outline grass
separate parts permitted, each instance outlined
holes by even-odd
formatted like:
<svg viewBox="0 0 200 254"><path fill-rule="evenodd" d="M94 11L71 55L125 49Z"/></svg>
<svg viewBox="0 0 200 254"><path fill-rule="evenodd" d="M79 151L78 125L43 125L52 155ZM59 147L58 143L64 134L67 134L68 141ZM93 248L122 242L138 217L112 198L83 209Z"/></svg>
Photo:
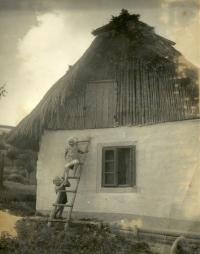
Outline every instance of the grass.
<svg viewBox="0 0 200 254"><path fill-rule="evenodd" d="M0 235L0 254L36 254L40 253L47 254L155 254L150 250L149 245L143 242L136 242L132 236L127 236L113 233L108 226L102 225L99 227L96 225L80 225L75 224L70 226L67 232L63 232L63 226L57 225L51 228L47 228L47 223L44 221L32 220L27 218L19 221L16 226L17 232L17 236L15 239L7 234ZM5 189L0 192L0 210L8 210L16 215L25 216L31 216L35 214L35 186L25 185L12 182L5 182ZM189 254L196 253L200 253L195 251Z"/></svg>
<svg viewBox="0 0 200 254"><path fill-rule="evenodd" d="M34 221L27 218L18 221L16 226L17 232L17 237L14 238L6 234L1 235L0 240L0 254L36 254L40 253L47 254L120 254L152 254L148 245L144 243L134 242L129 239L119 235L113 234L107 226L103 226L99 227L95 225L72 225L66 233L63 229L63 225L57 225L56 227L48 228L46 221ZM24 216L35 215L35 188L36 187L8 181L4 183L5 189L0 192L0 210L7 209L16 215Z"/></svg>
<svg viewBox="0 0 200 254"><path fill-rule="evenodd" d="M45 222L37 221L32 221L28 219L23 219L17 223L17 229L18 235L16 238L12 238L7 235L2 236L0 240L0 253L9 254L36 254L40 253L47 254L153 254L148 245L143 242L136 242L127 237L122 236L116 233L112 233L108 226L103 226L99 227L92 225L73 225L65 232L59 227L48 228Z"/></svg>
<svg viewBox="0 0 200 254"><path fill-rule="evenodd" d="M27 216L34 215L35 213L35 200L36 202L35 188L34 186L24 185L19 183L11 182L8 181L4 183L5 188L0 192L0 210L8 210L12 213L22 216Z"/></svg>
<svg viewBox="0 0 200 254"><path fill-rule="evenodd" d="M153 254L150 250L149 246L145 243L136 242L132 241L128 238L112 233L108 227L103 225L100 227L93 225L72 225L67 232L64 232L63 225L56 225L56 227L48 228L46 221L31 220L28 217L17 222L16 228L17 232L17 237L10 236L7 234L2 234L0 238L0 254L36 254L40 253L47 254L141 254ZM2 210L7 209L16 215L24 216L35 215L35 190L34 186L24 185L19 183L9 182L5 182L5 189L0 192L0 209Z"/></svg>

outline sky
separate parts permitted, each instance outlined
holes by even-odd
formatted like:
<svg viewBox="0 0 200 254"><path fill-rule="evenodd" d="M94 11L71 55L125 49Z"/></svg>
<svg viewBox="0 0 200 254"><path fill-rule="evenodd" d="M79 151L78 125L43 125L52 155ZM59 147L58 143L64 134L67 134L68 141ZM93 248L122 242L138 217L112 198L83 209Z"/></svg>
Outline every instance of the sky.
<svg viewBox="0 0 200 254"><path fill-rule="evenodd" d="M200 0L97 0L7 0L0 0L0 84L6 84L7 95L0 100L0 125L9 125L16 126L39 102L47 91L59 78L65 74L68 69L69 65L73 65L90 45L94 37L91 33L93 30L109 22L112 15L118 15L122 8L126 8L132 13L139 13L143 22L155 27L155 32L177 43L176 48L192 63L200 68Z"/></svg>

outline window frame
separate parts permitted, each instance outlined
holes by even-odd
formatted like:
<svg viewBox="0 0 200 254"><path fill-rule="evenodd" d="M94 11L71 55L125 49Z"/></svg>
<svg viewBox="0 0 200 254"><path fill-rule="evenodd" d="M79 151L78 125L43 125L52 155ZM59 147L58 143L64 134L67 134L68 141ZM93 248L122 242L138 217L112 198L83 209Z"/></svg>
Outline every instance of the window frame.
<svg viewBox="0 0 200 254"><path fill-rule="evenodd" d="M113 146L115 145L111 146L103 146L102 149L102 165L101 169L102 173L101 187L104 188L116 188L131 187L135 187L136 185L136 145L119 145ZM125 149L128 148L130 149L130 158L129 163L131 163L130 167L129 178L129 183L125 184L118 184L118 153L119 149ZM105 174L106 176L105 169L105 164L106 162L105 157L106 151L110 151L108 150L114 151L114 183L112 184L106 184L105 181Z"/></svg>

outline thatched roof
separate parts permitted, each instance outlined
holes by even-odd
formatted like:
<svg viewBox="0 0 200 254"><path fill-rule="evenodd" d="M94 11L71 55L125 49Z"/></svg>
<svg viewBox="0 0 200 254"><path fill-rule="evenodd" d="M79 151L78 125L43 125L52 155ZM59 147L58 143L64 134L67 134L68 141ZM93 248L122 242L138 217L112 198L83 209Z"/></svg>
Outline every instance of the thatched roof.
<svg viewBox="0 0 200 254"><path fill-rule="evenodd" d="M10 133L8 141L21 147L31 147L38 150L41 135L45 129L68 129L66 122L70 120L65 118L66 112L69 108L69 98L76 97L83 92L88 82L92 80L112 79L116 79L116 71L119 67L119 64L124 64L130 59L138 59L144 64L146 69L156 72L163 70L163 66L174 67L177 63L178 59L181 55L173 46L175 43L160 36L155 33L153 28L144 23L139 20L139 15L130 14L125 10L122 11L118 17L112 17L111 21L106 25L97 29L92 32L95 38L91 45L83 55L68 71L64 76L55 83L32 112L20 122L18 126Z"/></svg>

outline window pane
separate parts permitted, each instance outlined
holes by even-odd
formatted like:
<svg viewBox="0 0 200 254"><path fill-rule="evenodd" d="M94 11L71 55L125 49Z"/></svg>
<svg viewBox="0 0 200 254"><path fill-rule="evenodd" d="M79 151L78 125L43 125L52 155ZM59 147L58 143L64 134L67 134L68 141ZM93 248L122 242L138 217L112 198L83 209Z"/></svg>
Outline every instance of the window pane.
<svg viewBox="0 0 200 254"><path fill-rule="evenodd" d="M105 162L105 174L107 172L114 173L114 160L113 162L111 161L107 162Z"/></svg>
<svg viewBox="0 0 200 254"><path fill-rule="evenodd" d="M105 173L105 184L108 185L113 185L114 183L114 174L110 173Z"/></svg>
<svg viewBox="0 0 200 254"><path fill-rule="evenodd" d="M118 151L118 184L121 185L130 184L131 176L131 149L129 148L119 148Z"/></svg>
<svg viewBox="0 0 200 254"><path fill-rule="evenodd" d="M107 161L114 160L114 150L106 150L105 153L105 160Z"/></svg>

